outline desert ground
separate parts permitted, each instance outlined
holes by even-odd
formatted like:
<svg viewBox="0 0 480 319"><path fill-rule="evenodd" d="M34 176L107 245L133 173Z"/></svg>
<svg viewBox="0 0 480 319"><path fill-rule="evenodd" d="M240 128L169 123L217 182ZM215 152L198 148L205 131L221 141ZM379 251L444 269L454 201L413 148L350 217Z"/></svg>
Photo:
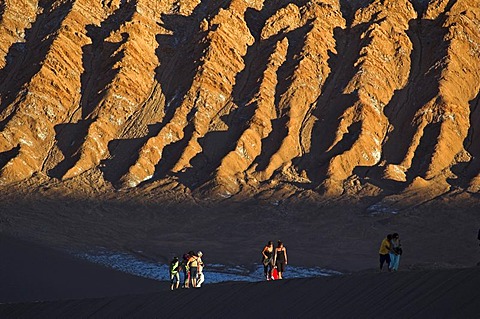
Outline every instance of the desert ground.
<svg viewBox="0 0 480 319"><path fill-rule="evenodd" d="M193 316L200 318L257 318L264 317L287 318L393 318L477 318L480 311L480 297L478 290L480 283L480 273L478 268L414 270L389 273L363 272L339 276L242 283L228 282L204 286L199 289L182 289L171 291L164 285L155 287L146 280L136 279L98 269L81 263L74 266L65 257L45 249L32 249L32 245L25 245L23 255L33 257L40 252L50 256L48 261L40 257L33 272L33 283L38 283L41 276L50 282L50 290L43 292L52 297L60 292L63 297L58 300L0 304L0 316L4 318L183 318ZM43 274L37 273L40 268L53 265L64 270L57 274L45 269ZM84 280L65 280L67 275L76 274ZM40 292L36 287L30 286L29 291ZM90 299L84 296L90 294Z"/></svg>
<svg viewBox="0 0 480 319"><path fill-rule="evenodd" d="M371 211L371 203L358 201L350 204L346 201L312 203L301 199L293 201L273 201L256 199L217 201L195 201L183 199L176 203L143 202L139 199L122 201L105 199L79 200L68 198L47 198L34 194L9 199L2 202L0 209L0 231L5 234L60 250L78 252L99 249L130 253L140 258L165 264L175 255L179 256L188 250L203 250L207 262L229 265L251 265L260 262L260 252L268 240L282 240L287 246L290 264L311 267L316 266L343 272L356 272L377 268L378 250L381 241L388 233L399 232L405 253L401 262L401 269L424 267L446 268L451 267L468 267L476 264L480 259L480 253L477 241L479 206L474 198L434 201L396 211Z"/></svg>
<svg viewBox="0 0 480 319"><path fill-rule="evenodd" d="M282 294L269 294L265 302L281 301L284 317L318 317L316 304L334 316L355 317L362 302L376 305L359 317L375 317L385 313L383 283L399 282L407 290L390 291L406 305L399 316L468 317L475 312L477 284L480 253L477 236L480 225L480 60L480 2L471 0L283 0L275 1L253 0L120 0L98 1L72 0L12 0L0 2L0 229L3 303L16 303L2 306L7 317L41 313L43 317L70 317L72 309L85 309L85 316L131 316L136 308L154 307L145 316L158 314L157 298L169 303L174 296L163 290L169 284L116 272L74 258L97 251L127 254L150 264L165 265L173 257L190 250L203 250L206 265L223 265L225 269L258 269L260 252L268 240L285 242L289 263L284 282L271 284L207 284L201 298L189 291L186 299L199 306L207 299L233 292L251 291L251 298L223 299L222 311L204 307L204 317L232 315L226 307L238 310L278 288ZM404 251L398 275L377 274L379 244L388 233L399 232ZM323 278L297 280L290 278L294 267L316 267L343 273L338 282ZM350 304L338 314L336 302L321 304L312 285L325 286L317 292ZM432 291L436 294L411 305L409 298ZM298 286L299 292L291 299L282 299ZM121 298L97 300L94 307L85 298ZM414 284L423 281L424 275L433 279L424 286ZM307 308L299 312L302 298L308 299ZM267 307L256 304L245 315ZM134 293L146 293L139 297L117 297ZM52 301L16 306L18 302ZM86 300L71 305L63 299ZM175 312L164 309L166 316Z"/></svg>
<svg viewBox="0 0 480 319"><path fill-rule="evenodd" d="M193 305L202 305L202 298L216 298L232 290L231 299L215 304L203 304L202 315L220 317L233 314L225 309L246 289L252 293L250 297L235 302L233 309L240 309L246 302L248 311L262 311L264 290L279 289L278 299L284 301L285 318L299 311L295 301L285 299L295 288L294 299L317 294L317 290L312 285L322 286L318 299L308 299L305 317L317 317L314 306L322 297L331 293L340 294L349 287L363 286L370 291L366 299L351 299L350 308L366 302L383 302L382 284L384 280L404 287L394 295L405 303L413 296L421 296L441 287L446 292L423 299L413 306L406 305L401 313L419 317L426 313L442 313L442 297L452 302L445 318L458 317L467 301L473 303L468 306L464 318L468 318L475 309L476 286L464 285L478 274L477 263L480 259L480 249L477 238L478 226L478 207L471 196L466 196L463 201L443 199L393 211L372 209L372 202L342 200L318 202L291 200L275 201L259 198L217 201L183 199L176 201L157 203L153 200L131 199L122 193L122 201L103 198L76 200L70 197L45 197L37 192L2 201L0 212L1 228L2 270L1 302L5 304L0 309L8 317L28 317L43 311L46 317L70 317L72 309L92 317L154 317L164 309L166 315L175 317L176 309L181 306L177 300L169 309L163 307L163 302L172 303L168 282L137 277L77 259L74 253L103 250L127 253L139 259L164 265L174 256L190 250L203 250L206 264L221 264L232 268L238 265L253 269L260 261L260 252L266 241L280 239L286 244L290 266L316 267L343 272L336 283L322 277L311 280L289 279L287 267L285 283L269 287L254 284L228 283L212 284L207 281L204 288L207 293L201 297L190 292L186 295ZM400 233L404 252L397 277L385 277L386 273L378 273L378 248L385 235L394 232ZM326 311L325 317L352 317L353 310L334 312L334 301L326 301L319 306ZM377 317L385 308L374 307L364 312L365 317ZM448 299L462 292L474 299ZM434 279L426 288L418 284L430 276ZM53 303L29 303L34 301L49 301ZM265 301L273 303L276 298L270 297Z"/></svg>
<svg viewBox="0 0 480 319"><path fill-rule="evenodd" d="M37 194L20 198L11 198L1 203L0 216L2 233L67 251L78 251L102 248L132 253L159 262L166 263L175 255L179 255L189 250L202 249L208 262L232 265L258 263L261 249L268 240L282 240L287 247L291 264L307 266L318 266L346 272L354 272L377 267L378 246L387 233L396 232L400 234L405 253L402 257L402 268L424 264L468 267L477 263L479 254L476 236L479 227L478 210L474 200L464 200L432 202L398 211L374 212L369 211L370 205L360 202L350 204L346 201L335 203L301 203L301 199L292 203L254 199L238 201L196 202L185 200L180 203L155 203L138 200L74 200L66 198L43 198Z"/></svg>

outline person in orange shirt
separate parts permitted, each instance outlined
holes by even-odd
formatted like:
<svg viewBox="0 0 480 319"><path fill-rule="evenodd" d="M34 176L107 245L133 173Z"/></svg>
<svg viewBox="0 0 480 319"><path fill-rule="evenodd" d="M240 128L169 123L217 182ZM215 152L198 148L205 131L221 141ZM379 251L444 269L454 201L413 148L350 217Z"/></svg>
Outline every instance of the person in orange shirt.
<svg viewBox="0 0 480 319"><path fill-rule="evenodd" d="M380 259L379 258L380 264L380 270L381 272L383 268L383 264L385 263L387 264L387 268L390 272L389 264L390 266L390 255L389 255L391 251L391 242L392 236L393 235L389 234L382 241L379 251Z"/></svg>

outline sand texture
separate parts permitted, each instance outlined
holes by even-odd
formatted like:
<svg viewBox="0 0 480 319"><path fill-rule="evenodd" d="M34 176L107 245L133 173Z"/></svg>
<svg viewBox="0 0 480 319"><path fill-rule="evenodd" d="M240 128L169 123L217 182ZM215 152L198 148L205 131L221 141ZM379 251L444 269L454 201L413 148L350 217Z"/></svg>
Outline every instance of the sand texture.
<svg viewBox="0 0 480 319"><path fill-rule="evenodd" d="M256 283L228 283L172 292L168 291L151 294L132 295L110 298L0 305L0 315L4 317L17 318L182 318L190 317L205 318L383 318L477 318L480 311L480 272L478 268L467 269L426 271L417 271L379 274L373 273L327 278L299 279Z"/></svg>
<svg viewBox="0 0 480 319"><path fill-rule="evenodd" d="M156 292L166 288L164 283L134 276L93 264L73 257L64 252L57 251L32 243L1 236L0 241L0 251L1 255L0 268L0 303L12 303L54 300L78 299L122 295L136 293Z"/></svg>

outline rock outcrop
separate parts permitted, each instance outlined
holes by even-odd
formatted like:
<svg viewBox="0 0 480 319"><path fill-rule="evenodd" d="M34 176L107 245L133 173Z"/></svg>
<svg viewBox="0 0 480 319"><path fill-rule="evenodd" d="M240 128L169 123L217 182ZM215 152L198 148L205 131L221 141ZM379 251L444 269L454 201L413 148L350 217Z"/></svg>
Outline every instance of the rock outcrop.
<svg viewBox="0 0 480 319"><path fill-rule="evenodd" d="M4 187L11 185L56 183L85 188L79 180L108 185L113 189L141 189L145 185L173 184L206 196L260 193L264 189L288 188L335 197L344 194L358 196L369 192L386 194L385 203L405 198L436 197L456 188L474 192L480 192L480 133L475 129L480 123L480 2L468 0L376 0L355 2L343 0L286 1L238 0L209 1L191 0L113 0L105 1L69 0L9 0L0 4L0 184Z"/></svg>

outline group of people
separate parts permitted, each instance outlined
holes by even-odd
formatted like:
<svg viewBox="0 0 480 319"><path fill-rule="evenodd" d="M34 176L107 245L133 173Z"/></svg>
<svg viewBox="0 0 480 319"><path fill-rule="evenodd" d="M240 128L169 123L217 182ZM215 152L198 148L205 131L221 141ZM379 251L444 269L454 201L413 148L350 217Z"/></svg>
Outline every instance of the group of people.
<svg viewBox="0 0 480 319"><path fill-rule="evenodd" d="M170 269L170 280L171 284L170 289L172 290L180 288L180 272L184 273L183 274L183 281L182 288L200 288L204 280L204 276L203 272L204 264L202 259L203 253L199 250L196 254L194 251L190 251L182 256L182 261L180 261L178 257L174 257L170 264L169 271Z"/></svg>
<svg viewBox="0 0 480 319"><path fill-rule="evenodd" d="M183 281L182 288L187 288L191 287L200 288L204 280L203 270L204 264L202 258L203 254L200 250L196 253L191 251L183 255L181 262L178 257L174 257L170 264L170 270L171 290L180 288L180 272L183 272ZM282 279L288 260L286 247L279 239L276 248L271 240L267 242L262 251L262 263L264 267L264 275L267 280ZM388 234L382 241L379 250L379 267L381 272L385 263L389 272L393 272L398 271L401 255L403 253L399 233ZM479 228L478 239L480 242L480 230Z"/></svg>
<svg viewBox="0 0 480 319"><path fill-rule="evenodd" d="M380 259L379 258L380 264L380 270L381 272L385 263L389 272L394 271L398 271L399 264L402 253L402 247L399 235L398 233L392 233L394 234L389 234L382 240L379 251Z"/></svg>
<svg viewBox="0 0 480 319"><path fill-rule="evenodd" d="M183 273L183 279L182 288L200 288L205 279L203 271L204 265L202 258L203 254L201 251L196 252L192 251L188 251L190 252L183 254L181 262L177 256L173 257L169 267L170 281L170 289L172 290L180 288L181 277L179 273ZM264 275L267 280L282 279L288 260L286 248L280 240L277 243L277 247L274 247L272 240L268 242L262 251L262 263L264 267ZM277 272L276 276L272 275L274 270Z"/></svg>
<svg viewBox="0 0 480 319"><path fill-rule="evenodd" d="M282 279L285 268L288 262L287 252L286 248L280 240L277 243L277 247L274 247L273 242L269 241L265 246L262 251L262 263L264 267L264 275L267 280ZM278 278L275 278L273 275L274 269L278 274Z"/></svg>

